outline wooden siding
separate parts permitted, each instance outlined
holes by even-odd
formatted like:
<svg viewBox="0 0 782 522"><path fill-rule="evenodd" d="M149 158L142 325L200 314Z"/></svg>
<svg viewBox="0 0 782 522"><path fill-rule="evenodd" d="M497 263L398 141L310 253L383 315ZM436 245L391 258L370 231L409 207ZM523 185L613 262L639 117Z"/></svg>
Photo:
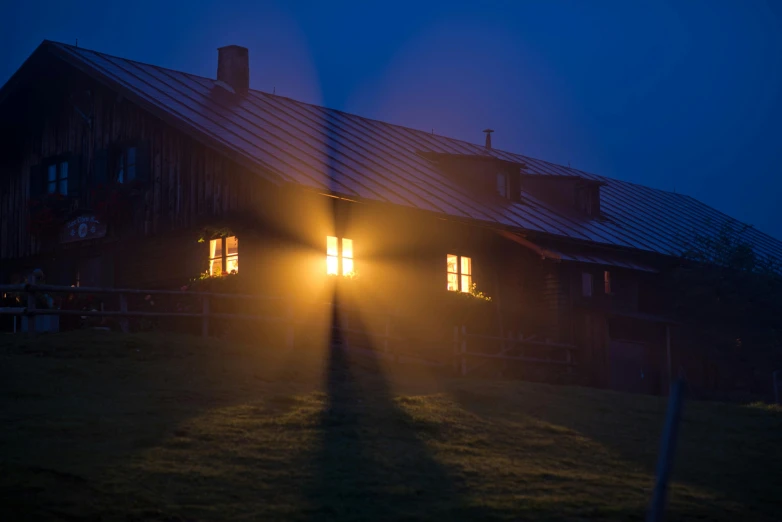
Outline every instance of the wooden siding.
<svg viewBox="0 0 782 522"><path fill-rule="evenodd" d="M80 170L68 174L80 176L80 192L74 204L82 208L89 207L95 152L124 144L142 142L148 145L149 178L134 214L129 237L152 236L193 227L210 216L220 216L230 212L247 211L261 204L262 194L268 187L256 173L249 172L113 93L73 70L61 70L53 87L38 84L26 94L18 94L16 102L28 107L38 105L41 109L32 113L22 112L6 120L3 135L16 130L21 136L13 143L3 142L0 158L0 259L16 259L39 255L46 249L29 231L30 169L51 157L66 154L81 155ZM76 105L85 113L93 112L92 128L76 110ZM94 93L92 100L83 94L88 88Z"/></svg>

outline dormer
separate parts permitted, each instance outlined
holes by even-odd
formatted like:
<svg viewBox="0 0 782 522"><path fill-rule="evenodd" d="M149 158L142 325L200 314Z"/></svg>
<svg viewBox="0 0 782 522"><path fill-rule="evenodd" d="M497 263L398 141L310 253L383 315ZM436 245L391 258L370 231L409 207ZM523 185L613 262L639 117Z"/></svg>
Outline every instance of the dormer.
<svg viewBox="0 0 782 522"><path fill-rule="evenodd" d="M422 156L437 164L444 174L455 182L470 191L498 201L521 202L521 170L525 168L523 164L499 159L487 154L459 154L420 152Z"/></svg>
<svg viewBox="0 0 782 522"><path fill-rule="evenodd" d="M600 216L600 187L606 184L596 180L575 176L521 174L520 178L526 192L535 198L554 206L559 210L564 212L591 218L596 218Z"/></svg>

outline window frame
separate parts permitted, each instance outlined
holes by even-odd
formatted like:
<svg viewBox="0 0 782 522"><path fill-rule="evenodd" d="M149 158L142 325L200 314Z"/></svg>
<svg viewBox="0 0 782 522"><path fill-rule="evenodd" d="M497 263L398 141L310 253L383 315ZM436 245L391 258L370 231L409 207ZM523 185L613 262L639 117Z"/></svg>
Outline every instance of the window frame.
<svg viewBox="0 0 782 522"><path fill-rule="evenodd" d="M587 298L593 297L594 293L594 277L592 273L584 271L586 272L582 272L581 283L581 293L582 297Z"/></svg>
<svg viewBox="0 0 782 522"><path fill-rule="evenodd" d="M498 171L496 175L496 190L500 196L507 199L511 199L510 175L506 172L502 171ZM501 185L500 181L502 178L502 190L500 189Z"/></svg>
<svg viewBox="0 0 782 522"><path fill-rule="evenodd" d="M61 156L46 159L42 166L43 167L41 175L44 187L43 193L47 196L68 196L68 191L70 171L69 158ZM49 181L49 171L53 166L55 170L55 176L54 180ZM54 183L54 192L50 191L49 188ZM64 185L64 192L59 191L63 183ZM65 173L63 177L63 169Z"/></svg>
<svg viewBox="0 0 782 522"><path fill-rule="evenodd" d="M208 269L209 275L213 277L225 275L238 274L239 241L237 235L233 235L229 236L223 236L216 238L210 240L208 246ZM236 254L228 254L228 240L232 238L236 240ZM220 255L212 255L212 243L220 241L221 250ZM236 267L235 272L228 272L228 263L229 259L236 259ZM215 275L214 267L214 263L219 260L220 262L220 273Z"/></svg>
<svg viewBox="0 0 782 522"><path fill-rule="evenodd" d="M446 254L446 287L447 291L469 293L473 283L474 273L472 257L459 254ZM456 257L456 264L455 262L456 271L450 271L450 258ZM451 285L450 276L455 274L457 284L455 289L450 288ZM465 271L465 260L467 263L467 274ZM465 286L465 280L467 283Z"/></svg>
<svg viewBox="0 0 782 522"><path fill-rule="evenodd" d="M120 184L128 184L134 182L138 177L139 153L139 148L137 144L133 143L129 143L118 147L115 152L114 157L113 174L112 178L115 183ZM131 150L133 153L133 162L128 161ZM132 177L129 175L132 166Z"/></svg>
<svg viewBox="0 0 782 522"><path fill-rule="evenodd" d="M326 238L326 275L333 276L353 277L356 273L355 268L355 259L354 240L349 238L327 235ZM333 239L334 245L330 245Z"/></svg>

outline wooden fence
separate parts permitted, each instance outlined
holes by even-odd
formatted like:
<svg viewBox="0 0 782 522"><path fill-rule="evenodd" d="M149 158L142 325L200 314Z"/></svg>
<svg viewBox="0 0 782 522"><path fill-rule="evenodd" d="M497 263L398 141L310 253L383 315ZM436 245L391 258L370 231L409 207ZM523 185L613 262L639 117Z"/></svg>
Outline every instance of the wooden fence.
<svg viewBox="0 0 782 522"><path fill-rule="evenodd" d="M522 333L509 332L502 336L493 336L477 334L468 332L467 326L454 326L453 335L454 356L453 361L454 371L463 376L482 368L490 361L497 361L544 365L560 366L572 370L576 365L574 354L577 350L576 346L570 344L536 340L534 336L525 337ZM550 357L533 357L525 355L514 355L525 348L533 348L547 353ZM558 351L562 353L562 357L550 358L551 354Z"/></svg>
<svg viewBox="0 0 782 522"><path fill-rule="evenodd" d="M29 335L36 335L36 316L116 317L123 333L130 331L128 319L133 317L150 318L189 318L200 319L201 336L210 336L211 319L245 320L279 324L284 331L284 346L290 350L296 343L296 331L301 322L295 302L284 298L258 295L167 290L77 287L37 284L33 282L21 285L0 285L0 293L16 293L25 295L26 306L0 308L0 315L27 317L27 330ZM397 335L396 325L405 319L388 312L358 310L325 302L315 304L337 310L340 318L339 325L332 324L331 329L339 332L340 343L345 347L361 351L369 349L384 358L400 363L411 362L433 366L448 367L450 362L423 357L412 348L419 345L439 345L447 351L447 345L453 344L453 355L451 365L456 374L465 376L482 368L493 361L566 367L569 372L576 364L574 359L575 345L536 340L533 336L526 337L520 333L507 333L501 336L483 335L469 332L466 325L453 326L453 340L418 339ZM99 294L116 296L117 310L81 310L36 307L36 296L44 294ZM200 301L197 311L130 310L128 296L145 296L171 296ZM272 304L277 313L251 314L214 312L212 304L218 300L261 301ZM374 317L372 332L363 321L357 326L351 322L351 313ZM534 357L517 354L525 348L531 348L548 353L548 357ZM549 357L556 352L563 354L559 357ZM361 342L370 336L372 343Z"/></svg>

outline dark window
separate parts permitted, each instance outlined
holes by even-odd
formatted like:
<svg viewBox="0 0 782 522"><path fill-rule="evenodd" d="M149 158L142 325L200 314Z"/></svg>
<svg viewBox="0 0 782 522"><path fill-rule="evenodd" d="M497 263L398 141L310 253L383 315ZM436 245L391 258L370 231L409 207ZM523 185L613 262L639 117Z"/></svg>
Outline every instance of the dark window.
<svg viewBox="0 0 782 522"><path fill-rule="evenodd" d="M594 189L591 187L578 187L576 190L576 204L579 209L583 211L589 215L593 215L593 209Z"/></svg>
<svg viewBox="0 0 782 522"><path fill-rule="evenodd" d="M68 161L60 161L47 165L46 170L46 190L47 194L55 194L68 195Z"/></svg>
<svg viewBox="0 0 782 522"><path fill-rule="evenodd" d="M591 297L593 294L593 277L591 273L585 272L582 275L582 297Z"/></svg>
<svg viewBox="0 0 782 522"><path fill-rule="evenodd" d="M507 174L503 172L499 172L497 175L497 190L499 195L506 198L510 196L509 183L509 178Z"/></svg>
<svg viewBox="0 0 782 522"><path fill-rule="evenodd" d="M116 183L128 183L134 181L136 178L137 162L137 148L134 146L123 149L117 156L116 175Z"/></svg>

